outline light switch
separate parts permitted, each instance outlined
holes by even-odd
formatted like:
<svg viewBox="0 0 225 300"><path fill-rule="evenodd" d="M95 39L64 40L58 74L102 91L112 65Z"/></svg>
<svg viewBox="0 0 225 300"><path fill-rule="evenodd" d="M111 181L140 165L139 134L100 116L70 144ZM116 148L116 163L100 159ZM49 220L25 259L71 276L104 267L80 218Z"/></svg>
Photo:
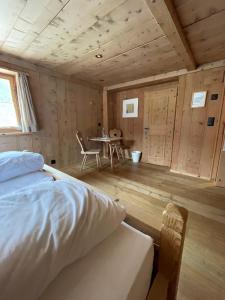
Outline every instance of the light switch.
<svg viewBox="0 0 225 300"><path fill-rule="evenodd" d="M213 93L215 94L211 94L211 96L210 100L218 100L219 95L217 94L219 93Z"/></svg>
<svg viewBox="0 0 225 300"><path fill-rule="evenodd" d="M207 127L208 126L214 126L215 118L216 117L208 117Z"/></svg>

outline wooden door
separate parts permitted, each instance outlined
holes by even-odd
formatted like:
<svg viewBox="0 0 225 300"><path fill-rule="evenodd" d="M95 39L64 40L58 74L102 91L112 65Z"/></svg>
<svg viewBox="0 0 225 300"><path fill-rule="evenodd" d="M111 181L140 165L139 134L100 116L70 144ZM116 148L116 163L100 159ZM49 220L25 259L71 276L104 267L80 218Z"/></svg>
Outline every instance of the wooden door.
<svg viewBox="0 0 225 300"><path fill-rule="evenodd" d="M172 86L168 85L164 86L162 85L146 90L144 94L144 124L143 147L143 161L149 163L170 167L172 155L173 135L175 119L175 114L177 91L177 86L173 84Z"/></svg>

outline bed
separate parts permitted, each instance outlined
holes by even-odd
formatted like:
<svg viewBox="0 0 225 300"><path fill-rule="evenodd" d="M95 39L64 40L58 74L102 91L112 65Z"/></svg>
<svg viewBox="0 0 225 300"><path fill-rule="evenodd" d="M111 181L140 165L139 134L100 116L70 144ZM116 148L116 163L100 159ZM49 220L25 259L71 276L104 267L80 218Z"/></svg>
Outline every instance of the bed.
<svg viewBox="0 0 225 300"><path fill-rule="evenodd" d="M66 268L53 282L47 289L39 300L63 300L61 299L72 300L76 299L83 300L91 299L94 300L105 299L110 300L119 299L138 300L145 300L147 295L151 278L153 262L154 252L153 240L149 237L145 235L123 222L117 230L88 254L86 257ZM132 248L132 252L127 250Z"/></svg>
<svg viewBox="0 0 225 300"><path fill-rule="evenodd" d="M29 298L26 294L16 299L14 294L10 294L10 300L26 299L52 300L76 300L90 299L115 300L175 299L177 287L180 263L184 237L185 227L187 216L186 211L173 205L169 204L164 212L159 257L157 264L154 254L155 243L151 237L125 223L122 211L119 207L119 218L114 218L107 224L112 227L106 234L106 229L97 228L101 233L101 237L97 242L90 239L87 251L82 248L74 261L70 259L64 264L57 266L57 261L67 260L66 256L62 253L69 251L65 248L61 249L56 238L56 244L59 250L52 254L52 264L47 269L43 261L41 272L52 275L42 279L43 283L33 287ZM6 203L14 203L17 195L30 192L29 197L34 198L31 202L37 204L36 211L41 211L43 205L39 206L39 198L35 196L39 191L40 187L44 187L43 192L43 202L46 206L46 197L49 191L45 188L50 184L53 188L54 184L59 186L63 184L67 185L67 195L69 206L75 194L71 196L71 184L79 195L83 193L88 200L88 206L93 202L93 198L99 197L111 205L112 214L106 215L102 225L110 219L119 200L114 198L109 201L108 196L97 190L93 187L58 170L43 164L42 160L41 169L23 174L17 174L12 178L4 178L0 183L0 206L7 199ZM31 258L26 262L30 265L37 254L35 248L25 254L22 250L18 257ZM59 198L57 193L51 197L52 201L47 209L51 210L55 203L60 207L60 202L65 200ZM41 266L34 264L33 272L23 275L34 279ZM85 243L86 227L84 227L78 236L79 243ZM62 235L62 245L65 241L64 236L68 231L75 231L76 227L67 227ZM29 223L29 217L25 225L36 228L37 224ZM153 265L157 267L154 272L158 274L152 278ZM57 271L53 277L52 272L56 264ZM39 244L40 249L45 248L46 244ZM74 218L68 226L74 226ZM98 231L93 231L89 237L93 236ZM93 227L94 221L86 226ZM8 300L9 298L0 297L1 299ZM103 217L108 211L102 212ZM40 220L43 220L43 215L40 215ZM1 273L0 275L0 287L1 285ZM78 223L84 220L81 218ZM73 210L73 205L69 210ZM61 223L61 228L65 223ZM25 260L21 260L22 265ZM34 293L35 288L38 292ZM35 235L32 240L36 239Z"/></svg>
<svg viewBox="0 0 225 300"><path fill-rule="evenodd" d="M168 203L165 208L162 215L162 225L159 239L154 245L154 263L150 267L150 273L153 272L149 278L151 279L148 284L149 287L146 300L175 300L177 293L180 269L183 247L185 237L187 218L188 220L188 211L182 207L177 206L172 203ZM53 176L56 180L65 179L70 179L99 192L99 189L77 179L59 170L47 165L44 165L44 170ZM137 227L139 234L142 234L142 225L138 223L131 221L132 227L138 226ZM145 226L143 226L143 232L147 232ZM73 288L70 289L71 293L73 293ZM63 299L70 300L70 298L63 298ZM132 220L132 215L128 218ZM114 201L118 201L118 199L114 199ZM141 298L137 298L135 299L141 300ZM50 288L54 289L54 286ZM92 297L88 298L92 300ZM48 290L49 294L50 290Z"/></svg>

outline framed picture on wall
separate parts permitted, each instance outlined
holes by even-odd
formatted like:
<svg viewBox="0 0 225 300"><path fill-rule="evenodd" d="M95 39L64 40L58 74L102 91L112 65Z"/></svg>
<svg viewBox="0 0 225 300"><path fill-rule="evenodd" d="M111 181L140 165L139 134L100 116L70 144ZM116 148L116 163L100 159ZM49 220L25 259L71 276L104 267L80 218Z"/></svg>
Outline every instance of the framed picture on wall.
<svg viewBox="0 0 225 300"><path fill-rule="evenodd" d="M200 91L198 92L194 92L192 95L192 103L191 107L193 108L197 108L204 107L205 105L207 93L207 91Z"/></svg>
<svg viewBox="0 0 225 300"><path fill-rule="evenodd" d="M123 100L123 115L122 113L123 118L137 118L138 116L138 98L133 98L131 99L127 99Z"/></svg>

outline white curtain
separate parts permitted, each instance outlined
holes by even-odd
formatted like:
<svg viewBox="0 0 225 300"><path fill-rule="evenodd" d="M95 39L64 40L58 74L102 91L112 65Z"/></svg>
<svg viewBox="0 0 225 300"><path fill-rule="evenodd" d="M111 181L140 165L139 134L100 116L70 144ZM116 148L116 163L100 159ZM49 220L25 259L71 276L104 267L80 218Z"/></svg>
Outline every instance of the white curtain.
<svg viewBox="0 0 225 300"><path fill-rule="evenodd" d="M23 132L34 132L38 131L38 127L35 113L33 105L32 98L30 91L27 75L25 73L19 72L17 74L17 85L16 83L17 88L17 92L19 107L21 118L21 128Z"/></svg>

